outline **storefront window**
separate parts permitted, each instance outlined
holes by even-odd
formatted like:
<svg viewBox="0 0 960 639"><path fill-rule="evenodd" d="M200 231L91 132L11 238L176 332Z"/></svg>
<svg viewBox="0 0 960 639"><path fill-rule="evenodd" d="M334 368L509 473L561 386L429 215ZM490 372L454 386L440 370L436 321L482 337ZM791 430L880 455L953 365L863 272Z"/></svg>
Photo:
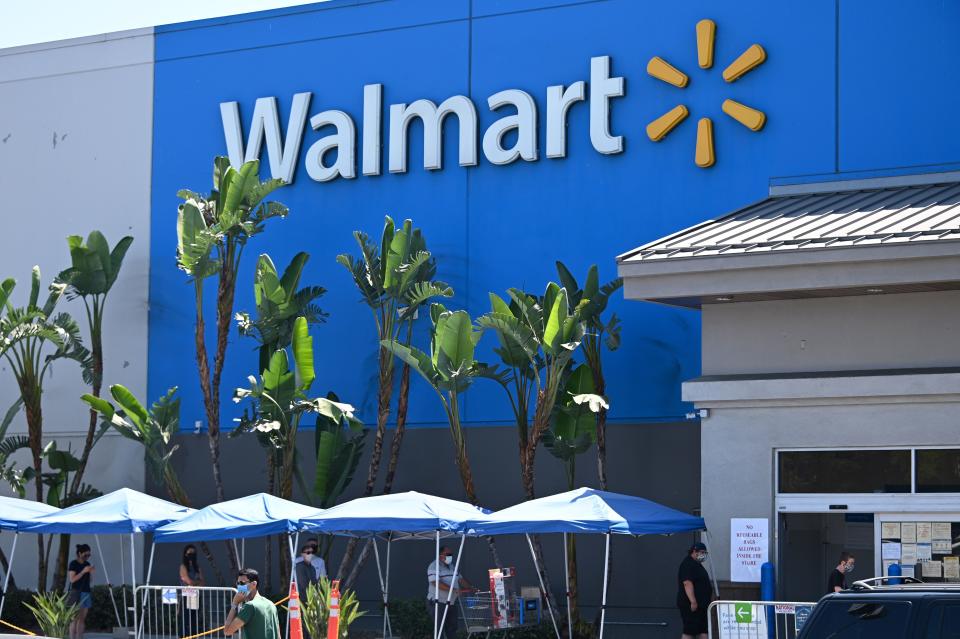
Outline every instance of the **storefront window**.
<svg viewBox="0 0 960 639"><path fill-rule="evenodd" d="M917 449L916 454L916 492L921 493L960 493L960 449Z"/></svg>
<svg viewBox="0 0 960 639"><path fill-rule="evenodd" d="M778 493L911 493L911 450L821 450L817 451L782 451L778 453L779 479Z"/></svg>

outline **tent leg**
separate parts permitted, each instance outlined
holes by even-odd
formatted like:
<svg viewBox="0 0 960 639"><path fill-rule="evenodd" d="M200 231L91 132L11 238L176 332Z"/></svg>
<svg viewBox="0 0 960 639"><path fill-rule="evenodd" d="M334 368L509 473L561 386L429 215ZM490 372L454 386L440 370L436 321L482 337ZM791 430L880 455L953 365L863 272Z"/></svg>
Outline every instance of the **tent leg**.
<svg viewBox="0 0 960 639"><path fill-rule="evenodd" d="M711 554L709 551L712 547L712 541L708 530L704 530L704 534L707 540L708 549L707 556L710 569L710 575L714 589L714 595L716 599L720 598L718 585L716 577L716 573L714 567Z"/></svg>
<svg viewBox="0 0 960 639"><path fill-rule="evenodd" d="M377 541L375 537L372 540L380 585L381 589L381 597L383 601L383 620L382 627L383 637L386 638L387 634L388 616L387 611L387 598L385 582Z"/></svg>
<svg viewBox="0 0 960 639"><path fill-rule="evenodd" d="M552 624L554 628L557 639L561 639L561 636L554 612L550 601L550 597L545 584L542 579L542 574L539 568L537 557L531 538L529 534L525 534L531 553L534 564L535 570L537 573L540 584L541 590L546 601Z"/></svg>
<svg viewBox="0 0 960 639"><path fill-rule="evenodd" d="M152 570L154 562L155 548L155 542L152 542L147 574L146 578L145 587L150 584L152 577ZM141 616L137 630L136 637L142 636L142 627L145 619ZM148 593L145 591L141 600L141 608L146 608Z"/></svg>
<svg viewBox="0 0 960 639"><path fill-rule="evenodd" d="M243 563L237 542L236 538L232 538L232 542L234 550L234 553L241 565L241 569L247 567Z"/></svg>
<svg viewBox="0 0 960 639"><path fill-rule="evenodd" d="M242 565L246 567L245 556L245 538L241 538L241 549L240 560Z"/></svg>
<svg viewBox="0 0 960 639"><path fill-rule="evenodd" d="M603 639L605 620L609 574L609 565L610 547L611 535L608 531L606 535L604 567L604 579L602 595L601 610L601 617L599 639Z"/></svg>
<svg viewBox="0 0 960 639"><path fill-rule="evenodd" d="M440 531L437 529L435 537L435 562L436 572L434 575L435 582L434 615L434 624L433 639L439 639L439 629L438 625L439 609L439 593L440 571L440 562L439 558L440 552Z"/></svg>
<svg viewBox="0 0 960 639"><path fill-rule="evenodd" d="M443 627L451 604L450 601L454 588L458 586L459 572L458 572L463 552L465 540L465 535L461 535L461 541L456 560L452 579L451 588L447 593L445 605L442 617L440 622L440 626Z"/></svg>
<svg viewBox="0 0 960 639"><path fill-rule="evenodd" d="M2 595L0 593L0 619L2 619L2 613L8 588L14 560L15 556L19 532L15 532L10 557L8 563L8 569L4 579Z"/></svg>
<svg viewBox="0 0 960 639"><path fill-rule="evenodd" d="M295 562L296 558L295 553L295 548L299 540L299 531L294 538L294 535L288 534L288 542L290 553L291 567L290 580L288 584L288 595L290 591L290 585L296 583L296 577ZM285 637L289 638L290 634L290 620L288 614L286 624ZM298 585L298 595L300 594Z"/></svg>
<svg viewBox="0 0 960 639"><path fill-rule="evenodd" d="M389 583L390 575L391 553L392 534L388 534L387 541L386 567L385 574L385 583L384 596L385 606L387 606L389 601ZM392 625L392 621L389 616L387 609L385 607L385 614L390 637L393 637Z"/></svg>
<svg viewBox="0 0 960 639"><path fill-rule="evenodd" d="M130 549L131 571L131 582L134 595L133 606L133 618L134 628L138 630L138 612L136 602L136 569L135 546L135 541L134 534L130 532ZM139 632L135 634L135 639L139 639Z"/></svg>
<svg viewBox="0 0 960 639"><path fill-rule="evenodd" d="M572 614L572 605L570 587L570 580L568 554L568 533L564 532L563 535L564 554L565 592L567 615L568 627L568 636L572 639L573 635Z"/></svg>
<svg viewBox="0 0 960 639"><path fill-rule="evenodd" d="M127 617L127 613L129 612L127 604L127 589L123 587L123 584L127 583L126 569L123 565L126 561L127 557L123 551L123 535L120 535L120 596L123 597L123 627L125 628L129 627ZM110 592L110 598L113 599L113 590L111 587Z"/></svg>
<svg viewBox="0 0 960 639"><path fill-rule="evenodd" d="M120 617L113 591L111 581L107 570L107 566L100 542L99 535L94 535L96 544L98 551L98 556L101 560L103 564L104 575L107 585L110 590L111 600L114 609L116 621L118 626L121 624ZM126 606L124 606L124 627L126 627L127 615ZM121 568L123 564L122 557L121 558Z"/></svg>

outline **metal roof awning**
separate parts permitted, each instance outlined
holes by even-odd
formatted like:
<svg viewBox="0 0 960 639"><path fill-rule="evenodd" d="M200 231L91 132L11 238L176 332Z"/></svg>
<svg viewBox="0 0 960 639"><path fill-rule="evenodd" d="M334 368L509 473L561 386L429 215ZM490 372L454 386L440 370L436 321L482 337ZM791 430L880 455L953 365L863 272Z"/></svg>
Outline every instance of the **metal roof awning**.
<svg viewBox="0 0 960 639"><path fill-rule="evenodd" d="M717 219L706 222L649 243L618 257L619 274L624 278L626 297L697 308L706 303L956 289L960 289L960 178L940 183L904 184L900 177L893 186L888 178L846 184L805 185L800 193L777 195Z"/></svg>

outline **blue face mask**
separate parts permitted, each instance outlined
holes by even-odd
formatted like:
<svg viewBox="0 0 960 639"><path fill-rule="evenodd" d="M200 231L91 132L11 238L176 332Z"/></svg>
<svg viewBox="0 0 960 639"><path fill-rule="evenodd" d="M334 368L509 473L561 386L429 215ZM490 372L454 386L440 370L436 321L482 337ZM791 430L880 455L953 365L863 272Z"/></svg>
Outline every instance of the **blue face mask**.
<svg viewBox="0 0 960 639"><path fill-rule="evenodd" d="M249 584L245 583L243 584L237 584L236 588L238 593L245 595L249 595Z"/></svg>

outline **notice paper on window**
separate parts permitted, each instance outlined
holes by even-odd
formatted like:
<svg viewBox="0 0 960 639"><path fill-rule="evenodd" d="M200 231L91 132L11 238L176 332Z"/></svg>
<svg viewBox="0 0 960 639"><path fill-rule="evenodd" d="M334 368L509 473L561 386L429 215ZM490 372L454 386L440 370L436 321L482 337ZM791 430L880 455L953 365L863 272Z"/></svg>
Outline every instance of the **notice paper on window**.
<svg viewBox="0 0 960 639"><path fill-rule="evenodd" d="M917 550L917 544L905 544L901 544L901 564L905 566L914 564L918 561Z"/></svg>
<svg viewBox="0 0 960 639"><path fill-rule="evenodd" d="M905 522L901 524L901 543L916 543L917 537L916 524Z"/></svg>
<svg viewBox="0 0 960 639"><path fill-rule="evenodd" d="M943 577L949 579L960 579L960 557L954 556L944 557L943 564Z"/></svg>
<svg viewBox="0 0 960 639"><path fill-rule="evenodd" d="M934 539L932 543L932 554L950 554L952 551L952 543L948 540L942 540Z"/></svg>
<svg viewBox="0 0 960 639"><path fill-rule="evenodd" d="M951 522L936 522L932 524L932 535L934 540L952 540L951 526Z"/></svg>
<svg viewBox="0 0 960 639"><path fill-rule="evenodd" d="M942 563L939 561L927 561L922 563L922 577L929 578L941 578L942 574Z"/></svg>
<svg viewBox="0 0 960 639"><path fill-rule="evenodd" d="M916 547L917 547L917 560L923 562L932 560L932 545L929 543L918 543Z"/></svg>
<svg viewBox="0 0 960 639"><path fill-rule="evenodd" d="M901 544L898 542L882 542L882 560L891 560L897 563L901 558Z"/></svg>
<svg viewBox="0 0 960 639"><path fill-rule="evenodd" d="M917 543L931 543L933 538L932 531L932 522L918 522L916 525L916 539Z"/></svg>
<svg viewBox="0 0 960 639"><path fill-rule="evenodd" d="M881 526L881 538L888 540L899 540L901 536L900 526L900 522L883 522Z"/></svg>
<svg viewBox="0 0 960 639"><path fill-rule="evenodd" d="M915 577L915 567L912 563L911 565L902 565L901 568L903 577Z"/></svg>

